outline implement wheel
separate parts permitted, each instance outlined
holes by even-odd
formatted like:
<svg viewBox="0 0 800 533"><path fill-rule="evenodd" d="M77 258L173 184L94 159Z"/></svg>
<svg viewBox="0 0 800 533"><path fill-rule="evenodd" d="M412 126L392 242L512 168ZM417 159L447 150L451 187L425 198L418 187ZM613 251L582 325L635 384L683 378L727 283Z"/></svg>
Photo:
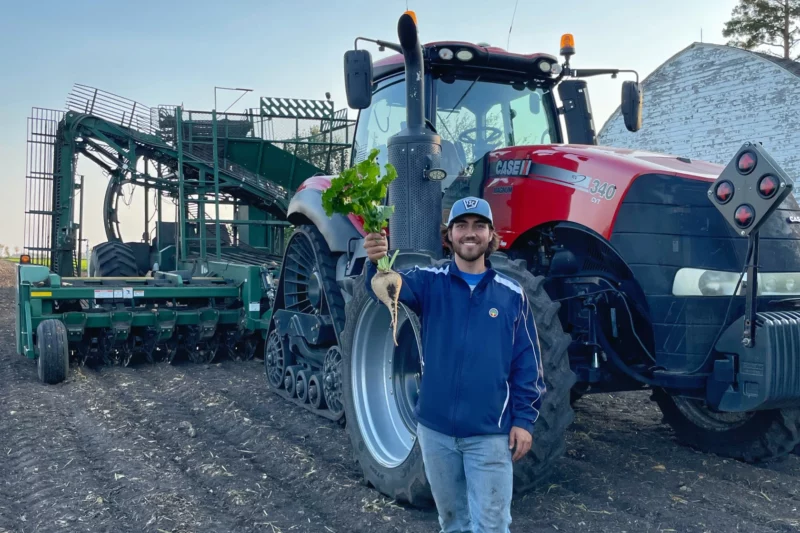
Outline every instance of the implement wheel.
<svg viewBox="0 0 800 533"><path fill-rule="evenodd" d="M36 343L38 352L37 367L39 380L47 384L56 384L65 380L69 370L69 357L67 331L61 320L49 319L40 323L37 329L37 338Z"/></svg>

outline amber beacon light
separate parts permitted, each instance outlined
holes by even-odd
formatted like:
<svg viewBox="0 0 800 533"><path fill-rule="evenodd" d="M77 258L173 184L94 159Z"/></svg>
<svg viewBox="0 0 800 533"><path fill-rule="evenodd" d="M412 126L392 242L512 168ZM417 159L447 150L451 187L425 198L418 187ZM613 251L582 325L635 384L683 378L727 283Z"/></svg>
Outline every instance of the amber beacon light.
<svg viewBox="0 0 800 533"><path fill-rule="evenodd" d="M560 45L560 54L567 57L571 56L575 54L575 45L574 38L572 34L563 34L561 38Z"/></svg>

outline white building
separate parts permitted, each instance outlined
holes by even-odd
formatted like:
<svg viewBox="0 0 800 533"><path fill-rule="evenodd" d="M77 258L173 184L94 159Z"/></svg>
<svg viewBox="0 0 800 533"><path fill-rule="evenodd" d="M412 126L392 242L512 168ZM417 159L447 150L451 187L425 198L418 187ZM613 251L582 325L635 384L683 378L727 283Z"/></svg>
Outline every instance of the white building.
<svg viewBox="0 0 800 533"><path fill-rule="evenodd" d="M598 134L598 144L648 150L726 164L745 141L759 141L797 184L794 195L800 199L800 63L793 61L722 45L694 43L665 62L643 81L644 104L642 129L635 134L626 130L618 107Z"/></svg>

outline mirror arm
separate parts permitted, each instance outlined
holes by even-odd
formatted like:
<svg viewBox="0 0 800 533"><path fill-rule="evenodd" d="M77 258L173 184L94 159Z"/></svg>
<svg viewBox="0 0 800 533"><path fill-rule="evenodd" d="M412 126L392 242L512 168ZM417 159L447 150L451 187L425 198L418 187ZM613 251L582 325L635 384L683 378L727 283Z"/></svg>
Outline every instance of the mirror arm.
<svg viewBox="0 0 800 533"><path fill-rule="evenodd" d="M600 75L606 75L610 74L613 77L622 72L635 74L637 85L639 82L639 76L638 72L634 70L618 69L571 69L569 74L577 78L583 78Z"/></svg>
<svg viewBox="0 0 800 533"><path fill-rule="evenodd" d="M361 40L374 43L378 45L380 52L387 48L395 51L402 54L402 49L400 45L394 43L381 40L376 40L363 37L357 37L354 42L354 48L358 50L358 41Z"/></svg>

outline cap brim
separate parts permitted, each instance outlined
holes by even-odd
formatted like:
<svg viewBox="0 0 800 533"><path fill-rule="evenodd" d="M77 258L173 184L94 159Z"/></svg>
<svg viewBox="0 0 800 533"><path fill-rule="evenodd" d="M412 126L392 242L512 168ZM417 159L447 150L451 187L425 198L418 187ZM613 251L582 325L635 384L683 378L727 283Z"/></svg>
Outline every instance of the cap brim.
<svg viewBox="0 0 800 533"><path fill-rule="evenodd" d="M490 224L494 225L493 224L492 220L491 220L483 215L476 213L468 212L453 218L448 225L448 227L452 226L456 222L468 216L475 216L484 220Z"/></svg>

